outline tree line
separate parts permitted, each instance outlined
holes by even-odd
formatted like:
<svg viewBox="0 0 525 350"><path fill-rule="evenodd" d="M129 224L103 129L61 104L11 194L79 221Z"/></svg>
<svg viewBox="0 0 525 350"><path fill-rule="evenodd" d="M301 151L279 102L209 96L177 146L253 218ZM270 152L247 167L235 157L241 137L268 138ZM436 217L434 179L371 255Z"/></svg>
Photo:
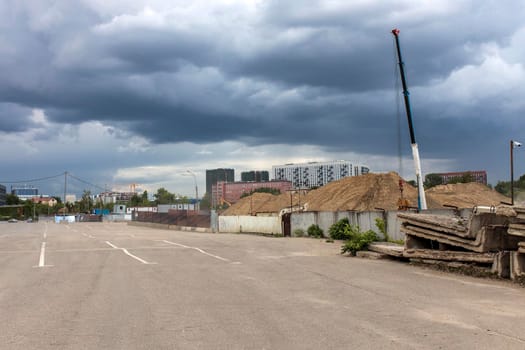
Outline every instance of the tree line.
<svg viewBox="0 0 525 350"><path fill-rule="evenodd" d="M426 175L425 178L424 185L425 189L428 189L438 185L443 185L443 180L441 175L432 173ZM490 188L494 188L498 192L506 196L511 196L511 181L498 181L494 187L490 184L486 185ZM453 178L446 182L449 184L460 183L464 183L475 182L475 178L469 173ZM514 181L514 190L516 193L521 192L525 192L525 174L518 179Z"/></svg>
<svg viewBox="0 0 525 350"><path fill-rule="evenodd" d="M20 219L36 216L50 216L60 214L64 212L63 208L66 207L68 213L90 213L95 209L104 209L112 211L115 204L125 205L129 207L150 206L155 206L159 204L183 204L190 203L190 199L186 196L170 192L161 186L153 196L153 200L149 200L149 195L146 190L141 194L135 193L128 201L118 201L115 203L104 203L93 198L91 191L84 190L80 199L74 202L68 202L64 204L62 198L58 196L51 196L56 200L57 204L51 207L46 203L33 202L32 200L23 200L14 194L6 194L6 205L11 206L19 206L17 207L1 207L0 218L6 220L12 217Z"/></svg>

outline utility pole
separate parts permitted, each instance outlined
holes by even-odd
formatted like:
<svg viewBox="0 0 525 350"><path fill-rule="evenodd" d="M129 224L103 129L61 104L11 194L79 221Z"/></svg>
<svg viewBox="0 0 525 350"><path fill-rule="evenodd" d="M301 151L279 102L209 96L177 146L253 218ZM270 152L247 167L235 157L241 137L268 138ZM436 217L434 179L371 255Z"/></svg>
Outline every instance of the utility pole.
<svg viewBox="0 0 525 350"><path fill-rule="evenodd" d="M67 177L68 173L69 172L65 171L64 176L65 176L64 181L64 216L65 216L67 209L66 201L67 185Z"/></svg>
<svg viewBox="0 0 525 350"><path fill-rule="evenodd" d="M513 162L513 154L514 142L512 139L510 142L510 175L511 179L510 183L511 197L511 205L514 205L514 178L513 167L514 169Z"/></svg>
<svg viewBox="0 0 525 350"><path fill-rule="evenodd" d="M195 198L196 196L195 210L198 211L200 210L199 204L198 189L196 178L196 176L194 172L188 169L187 172L188 173L193 176L194 180L195 188Z"/></svg>

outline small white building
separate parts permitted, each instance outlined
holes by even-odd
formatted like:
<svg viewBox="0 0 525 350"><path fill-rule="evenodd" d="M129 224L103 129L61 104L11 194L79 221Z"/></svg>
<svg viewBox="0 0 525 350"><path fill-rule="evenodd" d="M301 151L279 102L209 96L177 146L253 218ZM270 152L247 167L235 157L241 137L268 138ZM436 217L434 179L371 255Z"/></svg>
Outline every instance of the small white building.
<svg viewBox="0 0 525 350"><path fill-rule="evenodd" d="M120 204L115 204L113 208L113 214L126 214L126 205Z"/></svg>
<svg viewBox="0 0 525 350"><path fill-rule="evenodd" d="M159 204L158 207L158 212L161 213L168 213L169 209L178 210L183 210L194 211L195 209L195 205L190 203L186 203L184 204Z"/></svg>
<svg viewBox="0 0 525 350"><path fill-rule="evenodd" d="M126 213L128 214L132 214L132 212L157 212L157 207L127 207L126 209Z"/></svg>

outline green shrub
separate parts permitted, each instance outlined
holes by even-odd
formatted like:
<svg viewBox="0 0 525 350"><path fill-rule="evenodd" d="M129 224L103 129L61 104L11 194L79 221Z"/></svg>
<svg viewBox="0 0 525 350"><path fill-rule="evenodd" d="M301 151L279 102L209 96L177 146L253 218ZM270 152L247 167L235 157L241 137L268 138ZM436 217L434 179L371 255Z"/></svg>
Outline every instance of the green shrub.
<svg viewBox="0 0 525 350"><path fill-rule="evenodd" d="M297 237L303 237L305 233L303 229L295 229L293 232L294 236Z"/></svg>
<svg viewBox="0 0 525 350"><path fill-rule="evenodd" d="M375 232L371 230L361 233L354 230L351 236L344 244L341 249L341 254L344 254L348 252L352 255L355 255L357 251L362 250L367 248L369 244L373 242L378 240L378 236Z"/></svg>
<svg viewBox="0 0 525 350"><path fill-rule="evenodd" d="M345 236L345 229L347 229L350 225L348 218L343 218L338 221L329 227L329 235L332 239L343 240L348 238L346 237Z"/></svg>
<svg viewBox="0 0 525 350"><path fill-rule="evenodd" d="M391 240L391 239L388 234L386 228L386 224L384 220L380 218L376 218L375 221L376 226L380 233L381 232L383 235L384 239L386 242L390 242Z"/></svg>
<svg viewBox="0 0 525 350"><path fill-rule="evenodd" d="M323 231L318 225L314 224L312 224L309 228L308 226L307 232L308 236L312 237L319 238L323 237Z"/></svg>
<svg viewBox="0 0 525 350"><path fill-rule="evenodd" d="M404 244L404 240L402 239L396 239L398 240L393 239L389 236L387 231L385 222L383 219L377 218L375 219L376 225L376 226L381 233L383 234L384 240L384 241L392 243L394 243L402 245Z"/></svg>
<svg viewBox="0 0 525 350"><path fill-rule="evenodd" d="M357 235L361 234L360 226L348 225L344 228L343 233L343 235L342 236L344 240L349 240L356 236Z"/></svg>

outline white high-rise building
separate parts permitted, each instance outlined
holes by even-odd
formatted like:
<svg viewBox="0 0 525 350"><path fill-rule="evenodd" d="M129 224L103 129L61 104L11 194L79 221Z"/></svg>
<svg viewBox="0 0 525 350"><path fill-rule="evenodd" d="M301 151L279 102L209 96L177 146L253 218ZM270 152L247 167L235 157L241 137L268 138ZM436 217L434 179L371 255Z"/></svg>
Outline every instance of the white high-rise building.
<svg viewBox="0 0 525 350"><path fill-rule="evenodd" d="M338 180L345 177L367 174L370 170L367 166L343 160L323 162L313 162L297 164L289 164L272 166L273 176L274 180L284 180L291 181L294 189L320 187L332 181Z"/></svg>

